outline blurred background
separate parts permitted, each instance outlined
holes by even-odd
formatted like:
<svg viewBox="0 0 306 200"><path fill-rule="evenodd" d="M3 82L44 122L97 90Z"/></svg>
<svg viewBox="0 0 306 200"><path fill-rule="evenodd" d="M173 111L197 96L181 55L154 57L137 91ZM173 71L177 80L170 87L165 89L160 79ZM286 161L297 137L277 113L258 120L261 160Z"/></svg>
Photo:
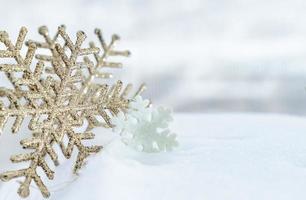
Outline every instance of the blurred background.
<svg viewBox="0 0 306 200"><path fill-rule="evenodd" d="M115 79L120 79L137 85L144 82L148 85L148 91L144 94L156 103L173 107L176 112L262 112L285 113L302 115L306 113L306 2L302 0L171 0L70 0L66 1L54 0L45 1L39 0L12 0L8 1L0 0L0 29L8 31L11 36L16 37L20 26L27 26L30 31L28 38L34 38L41 39L37 32L37 28L42 25L47 25L53 35L58 25L65 24L69 33L73 34L78 30L85 30L90 40L96 39L93 33L94 28L98 27L102 29L109 40L112 33L118 33L122 39L117 49L129 49L132 53L131 57L123 60L124 69L116 72Z"/></svg>

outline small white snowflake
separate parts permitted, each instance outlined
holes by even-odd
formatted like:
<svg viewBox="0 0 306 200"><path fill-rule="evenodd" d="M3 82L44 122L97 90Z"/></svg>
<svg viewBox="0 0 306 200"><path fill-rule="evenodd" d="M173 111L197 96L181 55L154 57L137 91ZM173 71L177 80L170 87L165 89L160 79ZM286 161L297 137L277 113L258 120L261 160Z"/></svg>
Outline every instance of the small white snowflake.
<svg viewBox="0 0 306 200"><path fill-rule="evenodd" d="M150 106L150 100L143 100L141 96L137 96L130 104L130 106L126 114L120 112L116 117L112 118L111 122L114 126L113 130L121 135L123 142L127 145L139 151L148 152L152 152L169 151L178 145L175 134L171 133L169 128L169 124L172 120L171 111L172 110L161 107L153 108L155 107Z"/></svg>

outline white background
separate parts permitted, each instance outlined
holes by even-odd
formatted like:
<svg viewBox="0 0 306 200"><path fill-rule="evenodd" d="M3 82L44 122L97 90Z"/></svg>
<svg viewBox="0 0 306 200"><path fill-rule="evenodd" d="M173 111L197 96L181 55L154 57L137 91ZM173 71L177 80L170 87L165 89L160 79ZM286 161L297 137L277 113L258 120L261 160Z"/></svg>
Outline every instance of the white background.
<svg viewBox="0 0 306 200"><path fill-rule="evenodd" d="M59 24L66 24L69 33L73 34L78 30L83 30L88 34L89 40L94 40L93 28L101 27L108 39L113 32L121 35L122 41L117 48L130 49L133 54L131 58L124 60L124 70L119 70L115 78L121 78L126 82L131 82L137 85L145 81L149 88L146 95L158 104L165 104L174 107L175 111L192 112L248 111L255 112L276 112L296 114L302 114L306 113L306 47L306 29L305 16L306 2L301 0L243 0L177 0L173 1L157 0L146 1L136 0L127 1L123 0L71 0L65 1L55 0L49 1L35 0L19 1L15 0L5 1L1 0L0 5L0 28L8 31L12 37L16 35L20 26L26 26L30 29L29 37L40 39L36 29L41 25L49 25L52 35Z"/></svg>

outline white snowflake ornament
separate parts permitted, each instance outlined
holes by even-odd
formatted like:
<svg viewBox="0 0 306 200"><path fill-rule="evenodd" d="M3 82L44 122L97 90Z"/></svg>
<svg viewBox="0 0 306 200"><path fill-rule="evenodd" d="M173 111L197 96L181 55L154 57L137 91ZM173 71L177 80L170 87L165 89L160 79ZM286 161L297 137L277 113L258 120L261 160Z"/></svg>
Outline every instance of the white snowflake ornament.
<svg viewBox="0 0 306 200"><path fill-rule="evenodd" d="M139 151L148 152L154 152L169 151L178 145L175 134L171 133L169 128L169 124L172 120L171 110L161 107L153 108L155 107L150 106L150 100L143 100L141 96L137 96L130 104L129 109L126 113L119 113L116 117L112 118L111 122L114 126L113 131L119 133L123 142L127 145Z"/></svg>

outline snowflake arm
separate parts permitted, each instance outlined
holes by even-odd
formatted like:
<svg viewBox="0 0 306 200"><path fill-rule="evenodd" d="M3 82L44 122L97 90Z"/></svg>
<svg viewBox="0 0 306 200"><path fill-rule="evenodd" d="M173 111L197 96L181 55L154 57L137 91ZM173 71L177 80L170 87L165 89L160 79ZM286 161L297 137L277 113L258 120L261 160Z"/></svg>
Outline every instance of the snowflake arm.
<svg viewBox="0 0 306 200"><path fill-rule="evenodd" d="M41 138L42 137L27 139L21 141L22 146L25 148L35 149L35 151L31 153L25 154L16 155L11 157L11 161L14 163L24 162L27 161L31 161L29 167L24 169L11 171L6 172L0 175L0 179L3 181L8 181L15 178L21 177L25 177L25 180L21 184L18 193L21 197L26 197L30 194L29 188L32 181L36 183L40 190L42 194L45 198L51 196L47 188L40 177L37 173L37 167L41 167L49 179L54 179L54 173L49 167L45 160L45 156L48 154L57 166L58 165L57 156L55 152L52 148L49 141Z"/></svg>

